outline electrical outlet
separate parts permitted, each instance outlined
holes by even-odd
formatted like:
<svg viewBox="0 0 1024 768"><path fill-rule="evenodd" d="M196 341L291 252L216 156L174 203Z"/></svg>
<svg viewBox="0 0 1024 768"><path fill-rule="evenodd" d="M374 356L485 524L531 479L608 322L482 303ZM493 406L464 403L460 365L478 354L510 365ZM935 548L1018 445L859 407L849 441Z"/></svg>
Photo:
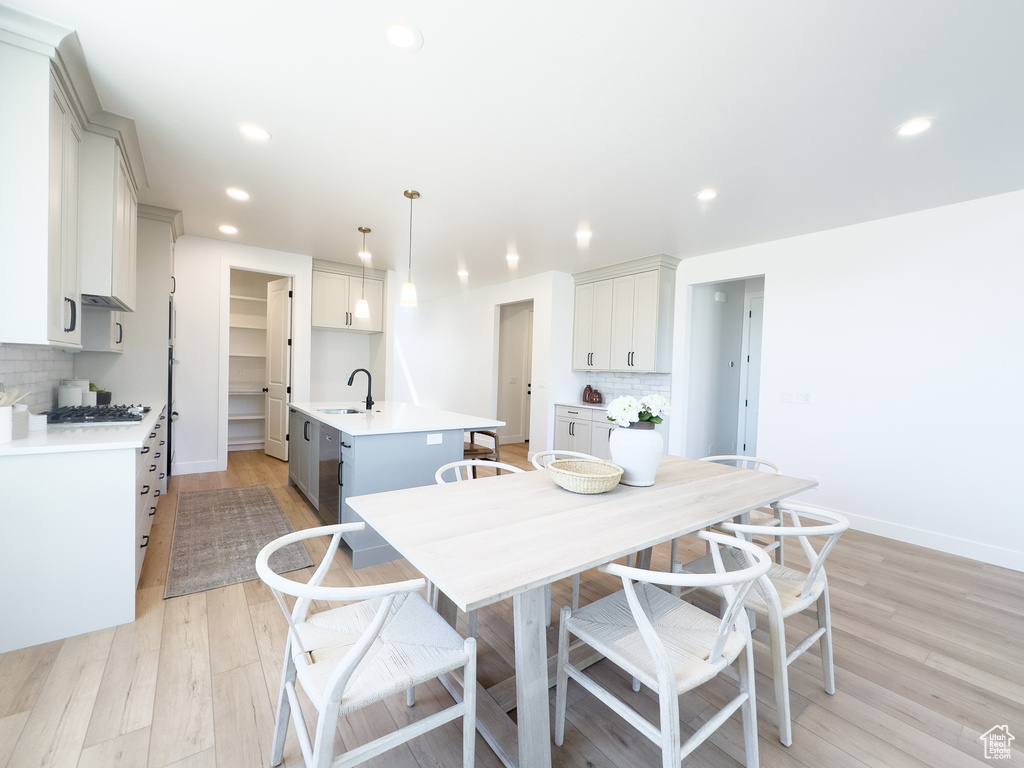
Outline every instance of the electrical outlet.
<svg viewBox="0 0 1024 768"><path fill-rule="evenodd" d="M812 404L812 397L811 393L805 392L799 392L797 395L797 402L800 404Z"/></svg>

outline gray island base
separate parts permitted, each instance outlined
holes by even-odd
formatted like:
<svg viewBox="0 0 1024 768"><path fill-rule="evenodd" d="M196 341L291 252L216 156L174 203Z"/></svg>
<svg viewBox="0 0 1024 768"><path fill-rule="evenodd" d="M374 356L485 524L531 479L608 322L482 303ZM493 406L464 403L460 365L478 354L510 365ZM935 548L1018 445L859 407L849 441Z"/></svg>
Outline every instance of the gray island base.
<svg viewBox="0 0 1024 768"><path fill-rule="evenodd" d="M345 501L350 497L434 484L436 470L444 464L462 459L465 430L492 429L505 425L501 421L389 401L376 403L370 411L360 402L290 403L289 450L289 483L297 486L325 524L363 521ZM371 527L362 531L344 534L344 541L351 552L353 568L360 568L397 559L401 556Z"/></svg>

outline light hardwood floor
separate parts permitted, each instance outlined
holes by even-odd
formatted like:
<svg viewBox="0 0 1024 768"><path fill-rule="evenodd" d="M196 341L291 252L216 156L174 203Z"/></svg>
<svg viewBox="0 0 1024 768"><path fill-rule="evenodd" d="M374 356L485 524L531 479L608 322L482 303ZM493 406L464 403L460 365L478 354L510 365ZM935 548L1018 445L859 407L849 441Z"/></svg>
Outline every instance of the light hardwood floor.
<svg viewBox="0 0 1024 768"><path fill-rule="evenodd" d="M235 452L226 472L174 477L158 511L138 592L138 619L131 624L0 655L0 768L166 768L257 768L267 765L283 647L284 619L269 592L257 581L164 601L163 594L177 499L182 492L266 483L298 529L319 523L287 479L287 466L258 452ZM852 531L843 537L830 559L837 693L830 697L822 691L819 659L813 650L796 662L791 672L794 742L788 749L778 743L768 658L756 658L761 765L817 768L987 765L980 736L995 725L1006 725L1018 739L1010 766L1024 761L1024 574ZM572 683L564 748L551 747L557 767L659 766L659 750ZM341 743L353 744L442 708L449 699L439 684L421 691L416 707L407 710L403 697L373 707L340 723ZM479 679L485 686L505 678L513 671L511 600L480 611ZM368 763L379 768L422 768L460 765L460 723L452 723ZM684 763L688 766L731 768L743 765L742 733L737 715ZM720 677L681 701L684 734L693 730L732 693L734 683ZM629 679L603 661L591 670L652 720L657 718L657 700L648 692L632 693ZM370 583L419 575L403 561L355 571L341 564L332 583ZM616 581L594 571L583 574L582 601L593 600L616 588ZM502 447L502 459L526 467L526 444ZM495 768L501 763L478 736L477 766ZM555 584L553 613L570 598L571 582ZM289 738L285 766L302 765L294 733ZM655 551L655 567L664 568L669 552L666 544ZM687 543L682 554L702 555L701 543ZM556 619L547 635L551 653L556 648ZM811 618L798 616L798 625L809 629ZM800 552L786 549L794 563Z"/></svg>

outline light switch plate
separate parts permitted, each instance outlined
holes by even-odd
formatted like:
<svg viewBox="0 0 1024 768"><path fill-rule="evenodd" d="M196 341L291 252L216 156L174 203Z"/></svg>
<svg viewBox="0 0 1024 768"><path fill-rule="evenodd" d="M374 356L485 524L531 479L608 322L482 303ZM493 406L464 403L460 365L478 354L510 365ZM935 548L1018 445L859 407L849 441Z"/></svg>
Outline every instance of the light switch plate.
<svg viewBox="0 0 1024 768"><path fill-rule="evenodd" d="M427 436L427 445L431 445L442 444L442 440L443 436L442 433L428 433Z"/></svg>

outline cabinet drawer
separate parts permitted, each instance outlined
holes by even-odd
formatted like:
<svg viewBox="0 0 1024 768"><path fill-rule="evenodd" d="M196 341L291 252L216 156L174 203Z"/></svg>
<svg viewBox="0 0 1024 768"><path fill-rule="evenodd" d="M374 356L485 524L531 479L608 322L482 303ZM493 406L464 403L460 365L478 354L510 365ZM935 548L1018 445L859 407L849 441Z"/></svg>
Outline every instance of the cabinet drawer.
<svg viewBox="0 0 1024 768"><path fill-rule="evenodd" d="M580 421L587 421L591 420L591 409L579 407L556 405L556 418L563 418L574 419Z"/></svg>

